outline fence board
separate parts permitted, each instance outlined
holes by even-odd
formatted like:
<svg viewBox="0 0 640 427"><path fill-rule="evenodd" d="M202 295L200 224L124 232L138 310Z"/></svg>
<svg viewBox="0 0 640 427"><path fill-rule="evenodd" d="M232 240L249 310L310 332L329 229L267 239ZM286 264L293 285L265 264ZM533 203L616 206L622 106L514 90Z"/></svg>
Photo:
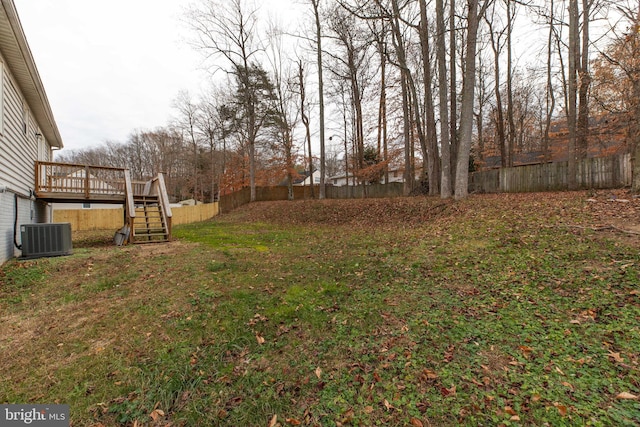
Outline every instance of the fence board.
<svg viewBox="0 0 640 427"><path fill-rule="evenodd" d="M117 230L124 225L124 211L122 207L119 209L75 209L53 210L53 222L60 223L71 223L73 231ZM172 225L186 224L196 222L204 221L213 217L219 213L218 202L215 203L203 204L195 206L187 206L172 208Z"/></svg>
<svg viewBox="0 0 640 427"><path fill-rule="evenodd" d="M562 191L568 189L568 162L559 162L522 166L483 171L470 174L469 191L479 193L514 192ZM597 158L591 158L585 159L577 163L576 180L579 189L595 189L618 188L632 185L631 155L627 153L619 155Z"/></svg>

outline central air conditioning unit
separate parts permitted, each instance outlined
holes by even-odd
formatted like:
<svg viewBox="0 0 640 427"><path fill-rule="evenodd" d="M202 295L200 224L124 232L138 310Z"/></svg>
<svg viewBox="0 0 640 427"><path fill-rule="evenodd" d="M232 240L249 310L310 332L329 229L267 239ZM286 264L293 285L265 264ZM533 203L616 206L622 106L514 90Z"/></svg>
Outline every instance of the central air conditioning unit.
<svg viewBox="0 0 640 427"><path fill-rule="evenodd" d="M21 225L22 259L32 259L44 257L64 256L72 254L71 223L47 223L45 224L27 224Z"/></svg>

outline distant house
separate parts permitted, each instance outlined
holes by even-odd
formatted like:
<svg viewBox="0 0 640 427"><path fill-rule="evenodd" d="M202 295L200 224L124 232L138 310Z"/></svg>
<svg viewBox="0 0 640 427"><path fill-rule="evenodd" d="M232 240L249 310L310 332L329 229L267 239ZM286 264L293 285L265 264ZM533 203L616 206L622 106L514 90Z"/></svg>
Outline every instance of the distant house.
<svg viewBox="0 0 640 427"><path fill-rule="evenodd" d="M298 186L302 186L319 185L321 181L321 175L319 169L311 174L307 171L303 172L301 178L297 180L295 180L293 185Z"/></svg>
<svg viewBox="0 0 640 427"><path fill-rule="evenodd" d="M348 175L343 173L332 176L328 178L328 182L334 186L342 186L349 185L353 186L358 185L359 181L357 179L354 175Z"/></svg>
<svg viewBox="0 0 640 427"><path fill-rule="evenodd" d="M33 197L35 182L35 160L51 161L53 157L53 149L63 148L63 144L42 83L20 22L13 0L0 0L0 264L20 253L20 224L49 222L51 217L51 208L49 204L37 200Z"/></svg>
<svg viewBox="0 0 640 427"><path fill-rule="evenodd" d="M346 175L343 173L328 178L328 183L329 183L335 186L343 186L347 185L354 186L361 184L358 178L353 175ZM391 168L388 172L389 180L388 178L388 183L400 182L404 182L404 170L400 168ZM421 168L416 169L416 180L420 179ZM380 180L380 184L386 184L386 177L387 176L383 175Z"/></svg>

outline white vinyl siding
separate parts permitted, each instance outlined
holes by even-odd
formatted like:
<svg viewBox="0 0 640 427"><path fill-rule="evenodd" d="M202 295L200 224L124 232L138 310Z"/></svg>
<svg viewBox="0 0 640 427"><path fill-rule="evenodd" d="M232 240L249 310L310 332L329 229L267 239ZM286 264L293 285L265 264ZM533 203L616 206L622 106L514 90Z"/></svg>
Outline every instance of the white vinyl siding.
<svg viewBox="0 0 640 427"><path fill-rule="evenodd" d="M0 136L2 136L3 132L3 126L4 118L3 105L4 79L3 74L4 76L3 68L3 64L0 60Z"/></svg>
<svg viewBox="0 0 640 427"><path fill-rule="evenodd" d="M23 105L23 131L26 136L28 131L29 125L28 127L29 121L29 113L27 105L24 102Z"/></svg>
<svg viewBox="0 0 640 427"><path fill-rule="evenodd" d="M0 137L0 181L15 191L28 195L30 190L34 188L35 183L34 170L34 162L38 157L38 140L31 131L24 132L25 105L23 97L17 88L16 84L7 68L3 66L2 79L2 123L2 133ZM46 153L41 153L46 157Z"/></svg>
<svg viewBox="0 0 640 427"><path fill-rule="evenodd" d="M0 236L0 264L11 258L21 254L14 246L14 222L16 202L18 209L18 224L24 224L49 221L51 209L46 204L14 196L14 191L28 197L35 186L34 163L36 159L45 160L50 160L50 150L44 136L37 138L36 134L39 128L9 69L0 56L0 185L13 191L0 193ZM17 240L20 244L20 234L18 229Z"/></svg>

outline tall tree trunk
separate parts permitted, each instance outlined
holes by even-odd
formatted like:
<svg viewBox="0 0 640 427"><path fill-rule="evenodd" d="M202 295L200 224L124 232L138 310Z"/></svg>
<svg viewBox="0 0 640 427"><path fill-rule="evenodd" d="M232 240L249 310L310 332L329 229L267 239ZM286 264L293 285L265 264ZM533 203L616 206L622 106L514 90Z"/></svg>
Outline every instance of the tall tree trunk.
<svg viewBox="0 0 640 427"><path fill-rule="evenodd" d="M450 0L449 21L450 19L449 28L450 60L450 84L449 88L450 92L449 99L450 97L450 138L450 162L451 182L455 183L458 149L457 96L457 75L456 52L456 27L455 0ZM452 184L452 193L454 185L456 184Z"/></svg>
<svg viewBox="0 0 640 427"><path fill-rule="evenodd" d="M440 130L441 162L441 185L440 194L443 199L450 198L452 194L451 154L450 137L448 101L448 85L446 63L446 47L444 11L444 4L443 0L436 0L437 47L436 52L438 67L438 86L440 109L439 107Z"/></svg>
<svg viewBox="0 0 640 427"><path fill-rule="evenodd" d="M555 97L552 79L552 61L554 18L554 0L550 0L550 12L547 54L547 70L546 107L546 115L544 132L543 145L542 149L545 163L550 159L549 145L550 135L550 130L553 113L555 106Z"/></svg>
<svg viewBox="0 0 640 427"><path fill-rule="evenodd" d="M578 0L569 0L569 23L568 80L568 105L567 109L568 117L569 145L568 149L569 153L568 170L568 186L569 190L575 190L577 187L577 119L577 78L576 78L579 54L579 28L578 30L579 23Z"/></svg>
<svg viewBox="0 0 640 427"><path fill-rule="evenodd" d="M590 4L592 0L582 0L582 48L580 54L580 63L578 71L579 89L579 100L577 130L577 158L581 160L587 158L589 129L589 116L588 93L591 82L591 78L589 70L589 26Z"/></svg>
<svg viewBox="0 0 640 427"><path fill-rule="evenodd" d="M514 117L513 92L512 57L512 41L513 21L511 0L506 0L507 14L507 100L508 104L507 109L507 118L509 126L508 149L508 167L513 167L513 161L516 136L516 127Z"/></svg>
<svg viewBox="0 0 640 427"><path fill-rule="evenodd" d="M384 33L384 24L383 26L380 39L378 43L378 51L380 58L381 87L379 105L377 141L377 148L379 157L382 153L382 157L385 163L388 159L387 110L386 66L387 58L386 45ZM388 165L385 165L384 172L384 182L389 184L389 170Z"/></svg>
<svg viewBox="0 0 640 427"><path fill-rule="evenodd" d="M500 150L501 160L501 168L509 167L509 153L505 131L504 111L502 101L502 95L500 89L501 82L500 63L500 50L501 52L500 40L495 38L495 33L493 29L492 22L487 21L489 26L491 42L491 46L494 53L494 89L496 101L495 121L498 144Z"/></svg>
<svg viewBox="0 0 640 427"><path fill-rule="evenodd" d="M413 169L412 160L413 143L411 136L412 126L411 117L415 118L416 122L416 127L425 159L426 157L426 146L424 138L424 134L421 122L419 104L415 87L406 59L406 51L402 32L400 28L400 12L398 4L398 0L391 0L393 11L393 15L390 20L392 30L394 47L397 57L398 63L401 73L401 84L403 95L403 110L405 157L404 188L405 195L412 193L415 178ZM414 111L412 115L412 107Z"/></svg>
<svg viewBox="0 0 640 427"><path fill-rule="evenodd" d="M420 11L421 21L419 29L423 60L423 74L425 90L425 111L427 156L429 192L430 196L439 194L439 182L440 176L439 159L435 115L432 88L432 77L428 28L427 9L426 0L420 0Z"/></svg>
<svg viewBox="0 0 640 427"><path fill-rule="evenodd" d="M313 179L313 161L311 140L310 123L309 118L306 112L306 87L304 79L304 70L302 60L299 58L298 65L298 81L300 92L300 107L301 119L305 128L305 138L308 145L308 154L309 152L308 164L309 172L311 177L310 190L311 198L315 198L315 191Z"/></svg>
<svg viewBox="0 0 640 427"><path fill-rule="evenodd" d="M411 166L411 141L410 130L411 126L409 108L408 85L406 81L406 74L401 71L401 85L402 97L403 119L404 158L404 172L403 176L404 180L404 186L403 191L405 195L409 195L412 191L413 187L413 172Z"/></svg>
<svg viewBox="0 0 640 427"><path fill-rule="evenodd" d="M632 106L630 136L632 147L632 190L637 193L640 193L640 67L635 67L630 74L632 80L632 84L634 97L634 102ZM631 27L631 33L633 37L631 41L632 45L632 52L635 58L640 58L640 1L638 7L637 16Z"/></svg>
<svg viewBox="0 0 640 427"><path fill-rule="evenodd" d="M489 4L489 0L486 0L479 13L478 10L478 0L468 0L468 25L465 60L460 125L460 139L458 149L456 173L455 186L455 198L459 200L468 196L469 159L472 139L473 123L473 115L475 91L476 65L477 35L479 24L479 17L483 15L486 9Z"/></svg>
<svg viewBox="0 0 640 427"><path fill-rule="evenodd" d="M637 193L640 193L640 76L636 70L636 79L633 83L635 98L635 102L632 108L632 113L630 131L630 137L633 149L632 154L632 190ZM640 34L638 34L638 25L636 22L636 37L640 38ZM638 44L637 48L640 48L640 40ZM640 12L638 18L640 22Z"/></svg>
<svg viewBox="0 0 640 427"><path fill-rule="evenodd" d="M317 59L318 65L318 80L319 102L320 137L320 174L319 199L325 199L325 122L324 89L323 73L322 50L322 38L321 23L319 9L319 4L320 0L311 0L314 11L315 22L316 26Z"/></svg>

